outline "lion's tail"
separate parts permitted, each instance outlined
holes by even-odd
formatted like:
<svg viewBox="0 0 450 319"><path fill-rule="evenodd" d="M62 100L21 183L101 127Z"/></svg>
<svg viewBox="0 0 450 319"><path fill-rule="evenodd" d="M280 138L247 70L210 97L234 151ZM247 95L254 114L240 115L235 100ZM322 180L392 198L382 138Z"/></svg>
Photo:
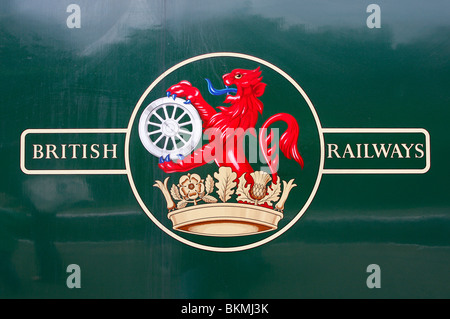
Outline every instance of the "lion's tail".
<svg viewBox="0 0 450 319"><path fill-rule="evenodd" d="M268 119L265 122L262 126L259 135L259 141L262 152L265 159L268 164L273 177L273 181L276 182L279 159L276 150L276 142L271 143L274 137L273 130L271 129L269 135L267 131L270 125L278 121L282 121L287 124L287 128L279 140L279 145L280 149L286 158L295 160L303 169L304 165L304 161L298 150L297 146L299 133L299 127L297 121L292 115L285 113L279 113L272 116Z"/></svg>

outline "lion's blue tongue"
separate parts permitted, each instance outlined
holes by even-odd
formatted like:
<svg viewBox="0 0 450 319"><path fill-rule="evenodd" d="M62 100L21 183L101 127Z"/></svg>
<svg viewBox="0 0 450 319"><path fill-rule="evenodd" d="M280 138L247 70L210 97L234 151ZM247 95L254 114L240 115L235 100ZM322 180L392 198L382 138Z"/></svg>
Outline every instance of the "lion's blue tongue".
<svg viewBox="0 0 450 319"><path fill-rule="evenodd" d="M205 79L207 82L208 86L208 90L210 94L215 95L220 95L233 93L237 93L237 89L235 88L231 88L227 87L224 89L215 89L209 79Z"/></svg>

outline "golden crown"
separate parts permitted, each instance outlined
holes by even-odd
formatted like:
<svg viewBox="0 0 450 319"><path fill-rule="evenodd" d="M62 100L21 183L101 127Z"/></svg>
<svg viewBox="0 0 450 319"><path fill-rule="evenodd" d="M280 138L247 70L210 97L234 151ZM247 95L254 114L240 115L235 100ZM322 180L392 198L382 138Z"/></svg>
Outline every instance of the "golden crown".
<svg viewBox="0 0 450 319"><path fill-rule="evenodd" d="M256 171L249 174L253 179L251 186L246 180L245 173L238 178L236 173L232 171L230 167L220 167L218 171L213 174L214 178L208 174L204 180L196 173L189 173L180 177L178 183L168 187L169 176L163 181L156 180L154 186L159 188L163 194L167 204L168 217L172 222L175 230L206 236L239 236L255 234L276 229L279 221L283 218L284 205L292 188L297 186L292 178L289 182L282 181L278 175L275 183L269 173L262 171ZM228 202L235 197L236 203ZM267 185L271 181L271 185Z"/></svg>

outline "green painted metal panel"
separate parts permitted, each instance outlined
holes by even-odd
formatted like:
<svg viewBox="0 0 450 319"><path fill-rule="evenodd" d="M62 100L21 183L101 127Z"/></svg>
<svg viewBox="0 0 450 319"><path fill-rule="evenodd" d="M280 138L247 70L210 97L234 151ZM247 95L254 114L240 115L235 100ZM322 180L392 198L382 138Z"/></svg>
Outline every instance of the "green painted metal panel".
<svg viewBox="0 0 450 319"><path fill-rule="evenodd" d="M5 1L0 3L0 101L1 105L0 260L0 298L252 298L256 299L339 298L450 298L450 226L448 182L450 77L449 4L445 1L379 1L381 28L369 27L379 19L368 8L370 1L243 1ZM214 106L222 105L224 97L208 96L205 76L222 89L222 76L237 68L254 69L260 65L267 88L261 98L265 107L256 127L278 111L293 114L300 124L300 152L306 161L304 170L280 154L280 175L284 181L295 177L297 185L286 202L285 214L276 231L241 237L211 237L173 231L162 193L153 186L156 180L178 181L184 173L165 174L158 166L158 160L140 145L137 128L140 114L149 102L165 96L167 88L182 80L190 80ZM368 288L368 265L380 266L381 288ZM392 146L384 160L367 159L381 143ZM70 288L67 279L75 273L67 266L79 265L81 287ZM213 163L192 171L205 177L218 171ZM244 247L257 243L255 247L229 252L212 251L203 247ZM303 89L317 116L294 84ZM382 170L343 173L345 169ZM374 129L370 134L350 129ZM145 213L148 206L157 222ZM117 158L113 158L112 145L116 145ZM331 150L338 146L340 159ZM372 153L363 153L365 143ZM305 205L304 215L295 215Z"/></svg>

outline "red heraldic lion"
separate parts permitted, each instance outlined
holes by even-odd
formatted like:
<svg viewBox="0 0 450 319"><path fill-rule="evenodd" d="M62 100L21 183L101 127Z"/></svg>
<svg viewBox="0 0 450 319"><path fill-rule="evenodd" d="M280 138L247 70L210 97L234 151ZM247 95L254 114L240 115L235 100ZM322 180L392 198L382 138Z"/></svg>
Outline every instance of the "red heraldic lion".
<svg viewBox="0 0 450 319"><path fill-rule="evenodd" d="M187 99L197 110L203 122L203 133L208 136L209 143L203 146L181 160L176 162L160 160L159 168L168 173L189 171L214 160L218 166L227 166L237 173L238 178L245 173L248 177L254 170L244 155L243 140L246 133L255 134L255 126L258 118L258 114L262 114L264 106L260 98L265 92L266 84L262 82L260 67L254 70L236 69L223 76L223 81L227 89L221 90L211 89L217 92L222 91L216 95L232 91L234 95L228 94L224 102L231 105L217 107L218 111L206 102L199 90L187 81L182 81L170 87L167 92L170 95ZM273 140L274 135L271 129L268 135L269 126L278 121L284 121L287 125L287 129L281 136L279 140L279 148L288 159L294 159L303 169L304 163L297 146L299 133L298 123L292 115L285 113L278 113L268 118L262 126L259 132L259 142L262 152L272 174L273 181L277 181L278 156L274 156L277 145ZM228 86L236 85L237 90L228 88Z"/></svg>

